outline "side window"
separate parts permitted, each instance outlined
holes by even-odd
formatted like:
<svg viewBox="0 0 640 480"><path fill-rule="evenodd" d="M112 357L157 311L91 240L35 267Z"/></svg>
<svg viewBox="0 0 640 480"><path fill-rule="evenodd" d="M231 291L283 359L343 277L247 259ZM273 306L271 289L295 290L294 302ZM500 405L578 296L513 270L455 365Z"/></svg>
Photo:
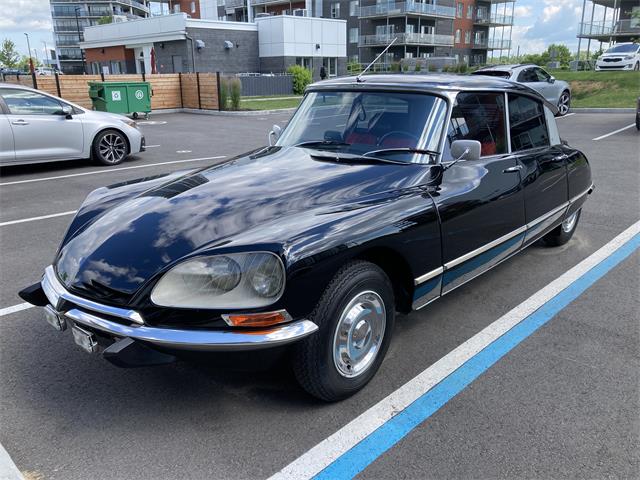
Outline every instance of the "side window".
<svg viewBox="0 0 640 480"><path fill-rule="evenodd" d="M451 160L450 148L454 140L478 140L481 144L481 156L487 156L507 153L507 145L505 127L505 115L504 94L498 93L462 93L458 94L452 112L451 122L448 129L443 160Z"/></svg>
<svg viewBox="0 0 640 480"><path fill-rule="evenodd" d="M548 129L550 144L553 145L561 145L561 140L557 126L554 114L549 108L545 106L544 109L546 122Z"/></svg>
<svg viewBox="0 0 640 480"><path fill-rule="evenodd" d="M514 94L509 94L509 114L511 146L513 152L546 146L550 144L545 118L544 108L541 102L525 96Z"/></svg>
<svg viewBox="0 0 640 480"><path fill-rule="evenodd" d="M528 68L524 70L518 75L517 81L520 82L525 82L529 83L538 81L538 77L535 72L533 68Z"/></svg>
<svg viewBox="0 0 640 480"><path fill-rule="evenodd" d="M549 80L550 76L547 72L540 68L535 68L535 73L537 77L537 81L542 82L546 82Z"/></svg>
<svg viewBox="0 0 640 480"><path fill-rule="evenodd" d="M24 115L50 115L60 111L62 107L60 102L52 98L39 93L26 90L12 89L0 89L0 94L3 98L11 114Z"/></svg>

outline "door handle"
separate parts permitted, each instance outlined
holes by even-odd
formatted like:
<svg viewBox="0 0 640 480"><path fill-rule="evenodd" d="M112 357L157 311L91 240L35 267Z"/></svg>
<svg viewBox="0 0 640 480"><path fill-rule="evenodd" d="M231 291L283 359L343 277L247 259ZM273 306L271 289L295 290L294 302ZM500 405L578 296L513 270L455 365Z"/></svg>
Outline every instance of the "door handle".
<svg viewBox="0 0 640 480"><path fill-rule="evenodd" d="M19 125L17 126L26 125L30 124L24 120L16 120L11 122L13 126L14 125Z"/></svg>
<svg viewBox="0 0 640 480"><path fill-rule="evenodd" d="M518 172L523 169L522 165L514 165L516 166L509 167L503 170L503 173L514 173Z"/></svg>
<svg viewBox="0 0 640 480"><path fill-rule="evenodd" d="M568 157L568 155L566 154L562 154L557 156L552 159L554 162L558 162L566 160Z"/></svg>

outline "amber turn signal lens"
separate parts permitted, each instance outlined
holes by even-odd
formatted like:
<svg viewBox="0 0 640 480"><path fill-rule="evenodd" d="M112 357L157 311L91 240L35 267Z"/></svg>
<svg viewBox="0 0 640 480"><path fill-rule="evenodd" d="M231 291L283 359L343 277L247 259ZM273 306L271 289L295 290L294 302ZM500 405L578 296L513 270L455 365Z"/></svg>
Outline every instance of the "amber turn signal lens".
<svg viewBox="0 0 640 480"><path fill-rule="evenodd" d="M222 317L228 325L238 327L265 327L279 324L287 322L291 320L290 316L286 311L282 310L281 311L249 314L228 314L222 315Z"/></svg>

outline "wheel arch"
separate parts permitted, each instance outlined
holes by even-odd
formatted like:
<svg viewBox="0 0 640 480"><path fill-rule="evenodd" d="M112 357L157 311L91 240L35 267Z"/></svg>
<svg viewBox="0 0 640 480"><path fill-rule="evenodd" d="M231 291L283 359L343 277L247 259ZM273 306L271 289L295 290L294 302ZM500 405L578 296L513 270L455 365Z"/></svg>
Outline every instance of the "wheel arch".
<svg viewBox="0 0 640 480"><path fill-rule="evenodd" d="M103 133L107 131L115 131L123 135L125 139L128 151L126 155L129 155L131 151L131 142L127 134L121 129L114 126L106 126L100 128L94 133L89 146L90 154L90 158L94 161L94 150L95 142L98 136Z"/></svg>

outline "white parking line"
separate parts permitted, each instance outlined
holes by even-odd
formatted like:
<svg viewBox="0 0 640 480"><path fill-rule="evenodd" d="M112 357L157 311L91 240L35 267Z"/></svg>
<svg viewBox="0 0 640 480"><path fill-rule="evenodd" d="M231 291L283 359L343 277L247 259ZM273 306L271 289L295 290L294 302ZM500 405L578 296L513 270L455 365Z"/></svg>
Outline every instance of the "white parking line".
<svg viewBox="0 0 640 480"><path fill-rule="evenodd" d="M21 311L32 308L35 306L30 304L25 302L26 303L23 303L8 307L0 309L0 317Z"/></svg>
<svg viewBox="0 0 640 480"><path fill-rule="evenodd" d="M403 416L403 412L459 369L504 335L513 330L532 315L549 307L549 303L561 295L571 295L572 289L579 292L575 284L604 263L640 233L640 222L637 222L594 253L462 344L385 398L268 479L270 480L299 479L307 479L318 476L324 471L327 478L352 478L353 470L338 472L326 470L333 464L350 455L370 458L357 461L364 464L359 466L364 468L377 457L379 452L368 442L364 448L371 448L374 453L354 450L361 446L386 424L398 417L410 424ZM349 464L350 458L344 463Z"/></svg>
<svg viewBox="0 0 640 480"><path fill-rule="evenodd" d="M0 227L5 226L23 223L52 218L70 215L74 214L78 211L76 210L70 211L41 216L27 218L8 221L0 223Z"/></svg>
<svg viewBox="0 0 640 480"><path fill-rule="evenodd" d="M557 120L569 117L574 115L577 113L568 113L563 116L557 117L556 120Z"/></svg>
<svg viewBox="0 0 640 480"><path fill-rule="evenodd" d="M5 186L29 183L70 178L74 177L115 172L127 170L145 168L166 165L200 161L226 158L225 154L220 156L206 157L178 160L148 164L117 168L104 169L87 172L57 176L23 180L10 182L0 183L0 186Z"/></svg>
<svg viewBox="0 0 640 480"><path fill-rule="evenodd" d="M145 148L152 148L159 147L162 145L146 145Z"/></svg>
<svg viewBox="0 0 640 480"><path fill-rule="evenodd" d="M600 140L616 134L631 128L635 126L635 124L631 124L629 125L614 131L598 137L591 139L594 141L598 141Z"/></svg>

